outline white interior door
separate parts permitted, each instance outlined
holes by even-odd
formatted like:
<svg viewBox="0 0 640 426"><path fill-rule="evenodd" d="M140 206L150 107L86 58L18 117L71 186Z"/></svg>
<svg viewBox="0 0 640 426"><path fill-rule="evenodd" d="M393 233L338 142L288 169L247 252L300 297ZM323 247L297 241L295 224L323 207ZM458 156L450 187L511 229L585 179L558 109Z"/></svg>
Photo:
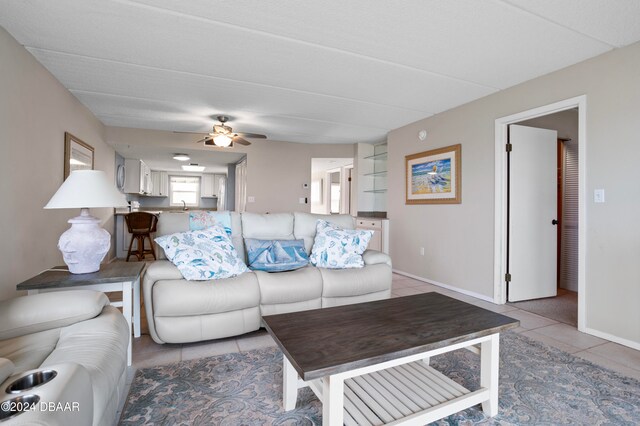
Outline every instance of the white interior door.
<svg viewBox="0 0 640 426"><path fill-rule="evenodd" d="M552 223L557 217L557 132L553 130L541 129L515 125L510 125L509 138L512 148L510 155L509 271L511 278L509 285L509 302L557 296L557 228Z"/></svg>

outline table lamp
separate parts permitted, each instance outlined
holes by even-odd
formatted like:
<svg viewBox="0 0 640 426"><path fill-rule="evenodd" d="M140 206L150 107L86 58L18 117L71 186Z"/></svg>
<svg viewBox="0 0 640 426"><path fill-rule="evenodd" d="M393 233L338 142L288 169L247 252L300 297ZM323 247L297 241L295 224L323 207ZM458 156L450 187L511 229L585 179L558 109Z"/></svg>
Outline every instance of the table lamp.
<svg viewBox="0 0 640 426"><path fill-rule="evenodd" d="M69 220L71 227L60 236L58 246L71 273L78 274L95 272L99 270L101 262L109 250L111 237L109 233L99 225L100 219L89 215L89 208L95 208L118 207L127 205L125 196L116 189L115 184L108 179L105 172L96 170L75 170L70 174L44 208L49 209L64 209L81 208L80 215Z"/></svg>

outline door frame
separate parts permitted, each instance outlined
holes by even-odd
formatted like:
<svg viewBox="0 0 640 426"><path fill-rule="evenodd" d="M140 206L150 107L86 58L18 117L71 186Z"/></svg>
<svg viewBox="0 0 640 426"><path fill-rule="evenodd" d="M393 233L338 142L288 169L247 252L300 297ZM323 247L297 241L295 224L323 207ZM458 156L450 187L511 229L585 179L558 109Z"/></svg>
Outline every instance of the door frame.
<svg viewBox="0 0 640 426"><path fill-rule="evenodd" d="M579 214L578 237L578 330L585 332L586 306L586 204L587 197L586 188L586 155L587 133L586 119L587 95L582 95L496 119L495 124L495 184L494 197L495 201L494 218L494 303L506 304L506 262L507 186L507 153L505 148L508 135L508 125L578 107L578 138L579 156L578 160L579 180L578 202Z"/></svg>

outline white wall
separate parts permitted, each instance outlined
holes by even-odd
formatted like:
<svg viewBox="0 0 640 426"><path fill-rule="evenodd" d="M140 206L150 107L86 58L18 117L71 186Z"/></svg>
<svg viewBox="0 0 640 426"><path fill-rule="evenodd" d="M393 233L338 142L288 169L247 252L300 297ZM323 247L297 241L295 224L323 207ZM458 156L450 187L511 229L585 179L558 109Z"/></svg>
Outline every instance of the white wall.
<svg viewBox="0 0 640 426"><path fill-rule="evenodd" d="M317 145L267 140L256 140L249 146L237 145L230 149L206 147L194 144L193 135L175 133L164 131L111 127L106 127L106 138L109 143L137 145L151 147L167 147L197 149L226 152L239 152L247 154L247 195L255 197L255 202L246 204L246 211L261 213L269 212L310 211L310 203L304 204L297 203L300 197L310 198L310 188L303 189L303 183L311 184L311 158L316 157L353 157L354 145L316 144Z"/></svg>
<svg viewBox="0 0 640 426"><path fill-rule="evenodd" d="M388 193L389 215L393 228L390 251L396 269L493 298L494 186L494 127L496 119L557 101L587 94L587 129L586 150L587 172L587 196L586 327L604 335L615 336L617 340L640 345L640 227L637 222L640 215L640 145L638 141L640 130L640 43L636 43L503 91L393 131L389 135L389 186L394 189ZM412 153L462 143L462 205L405 205L404 171L404 157ZM595 188L606 188L606 204L594 204L592 195ZM416 136L420 129L427 129L429 135L426 141L420 143ZM419 256L419 246L426 247L426 256Z"/></svg>
<svg viewBox="0 0 640 426"><path fill-rule="evenodd" d="M64 132L68 131L95 148L95 169L104 170L113 180L114 176L114 150L104 142L104 126L29 53L0 26L0 141L2 148L0 159L0 194L2 201L0 212L0 232L4 240L0 247L0 300L17 295L15 288L17 284L46 269L64 263L57 247L58 238L69 226L65 221L79 214L78 210L42 210L44 206L63 182L64 142ZM113 234L114 226L113 209L93 209L92 214L103 220L103 226ZM108 258L115 257L113 237L112 248Z"/></svg>

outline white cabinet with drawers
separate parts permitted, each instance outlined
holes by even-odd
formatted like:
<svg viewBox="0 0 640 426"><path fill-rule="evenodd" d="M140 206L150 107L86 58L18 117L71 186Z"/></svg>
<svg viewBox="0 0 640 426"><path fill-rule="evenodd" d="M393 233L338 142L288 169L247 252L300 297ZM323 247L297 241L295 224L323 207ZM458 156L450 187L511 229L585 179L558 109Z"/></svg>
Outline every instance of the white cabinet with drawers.
<svg viewBox="0 0 640 426"><path fill-rule="evenodd" d="M356 229L369 230L375 231L369 243L368 248L374 250L380 251L388 254L389 250L388 246L389 242L389 219L371 218L364 218L358 217L356 220Z"/></svg>

